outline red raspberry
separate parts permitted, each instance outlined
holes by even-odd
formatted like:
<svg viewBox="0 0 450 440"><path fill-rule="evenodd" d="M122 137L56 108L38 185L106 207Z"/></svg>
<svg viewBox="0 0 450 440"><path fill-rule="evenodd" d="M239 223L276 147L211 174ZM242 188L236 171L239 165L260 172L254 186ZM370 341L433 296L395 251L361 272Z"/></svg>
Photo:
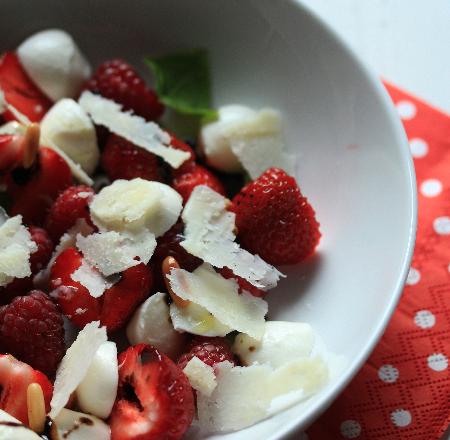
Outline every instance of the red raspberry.
<svg viewBox="0 0 450 440"><path fill-rule="evenodd" d="M156 94L153 90L149 89L143 80L138 74L135 69L123 60L119 59L113 59L103 63L98 67L93 76L87 83L85 88L101 95L122 105L125 110L130 110L148 120L154 120L160 117L164 109L163 105L160 103Z"/></svg>
<svg viewBox="0 0 450 440"><path fill-rule="evenodd" d="M172 182L172 187L183 197L183 201L186 202L189 198L194 188L199 185L205 185L217 192L225 196L225 190L219 179L210 171L201 165L195 164L186 171L186 172L176 175Z"/></svg>
<svg viewBox="0 0 450 440"><path fill-rule="evenodd" d="M157 239L157 246L152 257L151 262L154 269L156 288L160 290L165 288L164 280L161 267L162 267L162 263L167 256L171 256L176 259L181 268L191 272L202 264L202 260L188 253L179 243L184 239L183 233L184 231L184 225L181 221L176 224L162 236Z"/></svg>
<svg viewBox="0 0 450 440"><path fill-rule="evenodd" d="M59 241L60 237L76 223L77 219L85 219L88 224L91 224L89 208L89 204L95 194L93 188L83 185L71 186L61 193L51 207L48 213L45 224L47 230L55 242Z"/></svg>
<svg viewBox="0 0 450 440"><path fill-rule="evenodd" d="M159 181L163 181L159 160L157 156L135 145L123 138L112 133L109 137L101 157L101 165L108 176L111 180L122 179L130 180L139 177L148 180Z"/></svg>
<svg viewBox="0 0 450 440"><path fill-rule="evenodd" d="M188 362L194 357L196 357L206 364L212 367L221 362L228 361L234 365L236 365L236 361L228 342L225 338L217 337L209 337L195 336L187 346L187 353L181 355L176 363L182 371L185 368Z"/></svg>
<svg viewBox="0 0 450 440"><path fill-rule="evenodd" d="M45 373L50 377L54 376L58 365L65 353L64 329L63 318L57 307L45 293L34 290L29 295L15 298L9 305L0 308L0 351L10 353L20 360Z"/></svg>
<svg viewBox="0 0 450 440"><path fill-rule="evenodd" d="M239 286L239 294L244 290L248 292L254 296L262 298L266 295L266 292L256 287L246 280L234 274L232 270L227 267L224 267L219 270L219 272L224 278L228 279L232 278L236 280Z"/></svg>
<svg viewBox="0 0 450 440"><path fill-rule="evenodd" d="M274 265L295 264L301 261L313 253L320 239L319 224L316 219L314 210L302 194L294 178L286 174L283 170L276 168L270 168L257 179L247 185L234 197L231 209L236 213L236 224L238 231L238 238L243 247L253 253L259 254L263 259Z"/></svg>
<svg viewBox="0 0 450 440"><path fill-rule="evenodd" d="M42 269L46 267L52 255L54 248L53 242L45 229L33 226L28 227L32 239L37 245L37 251L31 254L30 259L31 271L34 275Z"/></svg>

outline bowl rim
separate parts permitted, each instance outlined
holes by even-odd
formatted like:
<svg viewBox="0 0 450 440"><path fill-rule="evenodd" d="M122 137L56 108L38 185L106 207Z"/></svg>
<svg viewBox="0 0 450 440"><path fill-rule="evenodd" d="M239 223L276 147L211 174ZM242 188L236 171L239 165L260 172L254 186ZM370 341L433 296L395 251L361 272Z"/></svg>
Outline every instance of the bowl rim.
<svg viewBox="0 0 450 440"><path fill-rule="evenodd" d="M301 420L295 419L283 425L276 434L271 436L269 440L280 440L286 438L298 430L307 428L329 407L360 370L378 343L392 316L400 299L409 271L414 249L417 226L417 191L415 170L406 134L398 114L393 103L380 79L360 58L355 52L331 26L300 0L284 0L294 7L299 9L323 32L328 35L351 60L355 66L367 80L372 91L382 104L392 126L396 142L394 143L400 148L402 158L407 166L407 175L409 192L411 216L408 226L409 233L407 243L402 260L401 269L394 287L389 303L384 312L380 317L375 330L360 354L347 365L346 370L332 386L318 399L306 407L304 416Z"/></svg>

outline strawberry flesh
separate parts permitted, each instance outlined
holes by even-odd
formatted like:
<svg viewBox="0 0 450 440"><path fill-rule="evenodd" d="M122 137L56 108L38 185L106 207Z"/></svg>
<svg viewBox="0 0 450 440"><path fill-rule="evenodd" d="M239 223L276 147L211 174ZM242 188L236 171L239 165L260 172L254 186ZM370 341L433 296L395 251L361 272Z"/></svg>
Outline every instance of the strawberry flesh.
<svg viewBox="0 0 450 440"><path fill-rule="evenodd" d="M35 370L25 363L19 361L10 355L1 354L0 357L0 408L27 425L28 423L27 400L27 388L32 383L37 383L42 387L47 412L50 408L50 402L53 391L52 385L46 376L39 371Z"/></svg>
<svg viewBox="0 0 450 440"><path fill-rule="evenodd" d="M111 416L110 421L112 440L177 440L181 438L192 423L195 411L193 391L186 376L170 359L156 349L148 345L142 344L129 348L119 355L119 384L117 398Z"/></svg>
<svg viewBox="0 0 450 440"><path fill-rule="evenodd" d="M74 248L69 248L59 255L51 268L50 285L54 290L52 294L56 299L64 314L76 325L81 328L91 321L99 320L101 324L106 326L109 332L113 332L121 328L127 321L136 308L150 293L153 283L152 271L143 263L130 268L120 274L120 280L104 292L102 296L98 298L92 297L87 288L71 278L72 273L76 271L82 264L82 254Z"/></svg>
<svg viewBox="0 0 450 440"><path fill-rule="evenodd" d="M51 106L51 102L36 86L27 75L20 63L16 53L8 52L3 55L0 59L0 88L4 92L6 101L24 115L32 122L39 122ZM3 115L4 120L16 120L16 118L8 109Z"/></svg>
<svg viewBox="0 0 450 440"><path fill-rule="evenodd" d="M21 214L26 224L42 225L48 210L59 193L71 185L73 180L71 170L67 164L57 152L45 147L40 147L37 161L31 169L18 168L8 175L7 184L7 190L13 201L10 214L13 216Z"/></svg>

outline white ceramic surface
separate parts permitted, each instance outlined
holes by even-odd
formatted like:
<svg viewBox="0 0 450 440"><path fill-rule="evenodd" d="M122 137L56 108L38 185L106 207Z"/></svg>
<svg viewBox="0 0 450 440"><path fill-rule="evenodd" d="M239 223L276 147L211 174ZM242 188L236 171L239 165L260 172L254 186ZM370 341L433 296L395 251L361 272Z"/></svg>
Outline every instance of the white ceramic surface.
<svg viewBox="0 0 450 440"><path fill-rule="evenodd" d="M130 0L123 2L118 0L74 1L43 0L31 3L25 0L3 0L0 4L0 49L14 47L30 33L48 27L60 27L72 33L87 56L95 62L120 55L133 63L140 63L142 72L147 72L141 62L142 55L162 53L182 48L206 46L211 52L215 104L240 103L255 106L270 105L283 111L289 149L298 153L297 177L303 191L310 199L322 224L323 239L317 256L299 267L285 269L289 276L270 297L270 319L307 321L316 328L332 351L346 356L350 362L344 373L307 404L294 407L255 426L237 433L211 437L217 439L278 439L306 426L327 407L358 370L378 340L397 302L408 270L414 239L416 211L415 180L408 147L401 125L384 89L326 27L292 0Z"/></svg>

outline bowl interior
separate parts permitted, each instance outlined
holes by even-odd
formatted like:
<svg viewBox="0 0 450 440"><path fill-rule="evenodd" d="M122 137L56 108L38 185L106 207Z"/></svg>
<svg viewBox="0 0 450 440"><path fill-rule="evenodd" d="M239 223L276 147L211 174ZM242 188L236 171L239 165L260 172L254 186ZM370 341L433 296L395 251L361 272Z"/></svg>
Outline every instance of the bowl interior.
<svg viewBox="0 0 450 440"><path fill-rule="evenodd" d="M310 322L322 336L329 349L346 357L349 363L344 373L306 405L299 405L244 431L211 438L244 439L279 438L296 427L304 427L322 411L360 366L378 338L398 298L408 267L415 226L415 188L413 171L402 129L383 89L326 28L294 1L274 2L270 0L164 0L129 0L124 3L119 0L75 1L42 0L32 9L26 0L7 0L2 2L0 50L13 48L30 33L47 27L60 27L71 33L93 64L112 57L122 57L140 66L141 71L148 76L142 61L143 55L164 53L183 48L204 47L210 49L215 104L240 103L252 106L272 106L283 111L288 150L297 153L296 176L303 192L316 209L323 235L318 255L302 265L284 269L288 277L270 297L270 319Z"/></svg>

